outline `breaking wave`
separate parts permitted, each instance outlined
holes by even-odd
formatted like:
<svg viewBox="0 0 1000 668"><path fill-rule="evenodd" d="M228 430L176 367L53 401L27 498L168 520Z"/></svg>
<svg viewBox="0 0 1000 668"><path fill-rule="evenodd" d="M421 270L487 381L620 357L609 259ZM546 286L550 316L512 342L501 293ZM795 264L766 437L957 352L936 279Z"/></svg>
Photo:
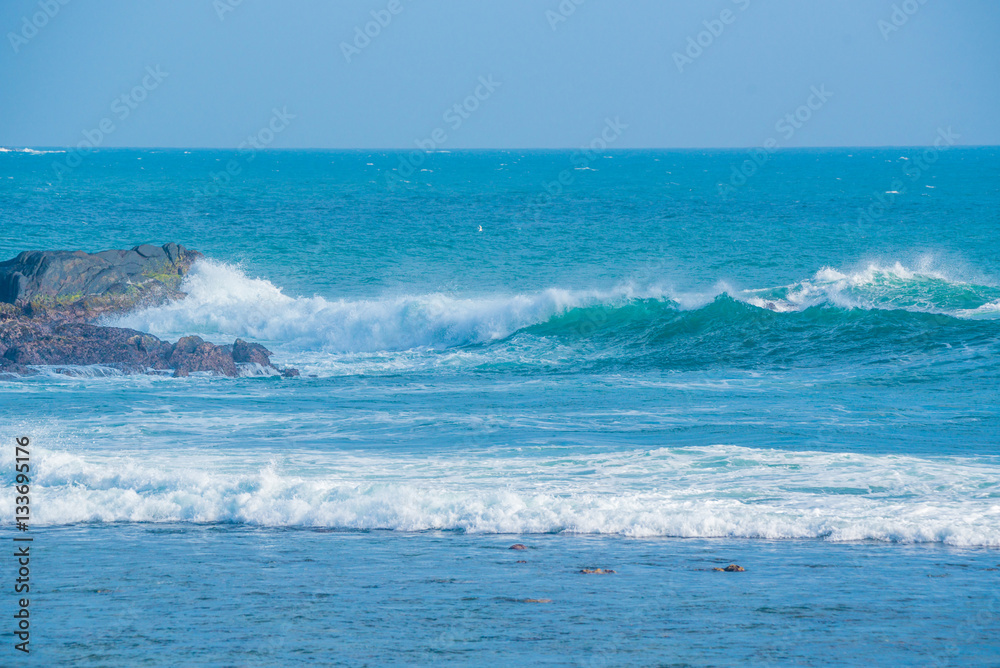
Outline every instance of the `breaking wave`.
<svg viewBox="0 0 1000 668"><path fill-rule="evenodd" d="M205 260L194 267L181 286L189 294L184 300L128 314L111 322L169 338L194 333L216 341L249 338L272 346L286 362L332 368L356 358L393 353L392 361L407 366L400 354L446 352L471 358L476 365L501 360L536 363L558 357L572 363L652 366L658 368L687 368L723 364L738 367L825 361L855 357L884 358L938 350L997 346L1000 321L1000 287L956 281L937 271L915 271L898 263L890 266L871 265L853 274L827 268L794 285L741 291L723 286L707 294L680 293L666 289L621 285L609 290L573 290L553 288L535 293L465 298L436 294L356 300L288 296L268 280L247 277L238 267Z"/></svg>
<svg viewBox="0 0 1000 668"><path fill-rule="evenodd" d="M1000 478L997 466L965 458L923 459L914 457L783 451L718 445L709 447L665 448L596 454L508 455L406 456L338 453L329 460L296 469L292 462L252 461L254 454L247 452L242 474L196 454L183 457L184 466L146 453L138 460L118 455L76 454L33 448L33 523L47 525L99 522L185 522L407 531L452 530L476 533L569 533L683 537L812 538L836 541L932 542L960 546L1000 546ZM12 489L3 490L3 520L12 520ZM0 464L6 477L13 475L13 455L5 450Z"/></svg>

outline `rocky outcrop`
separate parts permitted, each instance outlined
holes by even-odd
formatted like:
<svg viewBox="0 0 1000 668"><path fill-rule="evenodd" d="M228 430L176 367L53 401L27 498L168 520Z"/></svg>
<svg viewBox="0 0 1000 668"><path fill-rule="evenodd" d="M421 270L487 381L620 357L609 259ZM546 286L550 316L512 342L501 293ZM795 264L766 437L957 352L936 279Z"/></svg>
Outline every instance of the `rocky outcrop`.
<svg viewBox="0 0 1000 668"><path fill-rule="evenodd" d="M112 250L91 254L81 251L26 251L11 260L0 263L0 302L20 306L28 316L83 322L114 312L122 312L139 306L156 305L185 296L178 289L183 277L201 254L173 243L162 246L141 245L129 250Z"/></svg>
<svg viewBox="0 0 1000 668"><path fill-rule="evenodd" d="M81 251L27 251L0 265L0 373L28 374L38 365L62 367L89 365L109 366L130 374L174 369L174 376L186 376L196 371L228 376L246 373L297 376L296 369L279 369L270 363L270 351L260 345L237 339L233 345L215 345L196 336L182 337L175 345L137 330L92 324L97 317L185 297L179 289L182 278L201 254L173 243L161 247L144 245L131 249L88 254Z"/></svg>

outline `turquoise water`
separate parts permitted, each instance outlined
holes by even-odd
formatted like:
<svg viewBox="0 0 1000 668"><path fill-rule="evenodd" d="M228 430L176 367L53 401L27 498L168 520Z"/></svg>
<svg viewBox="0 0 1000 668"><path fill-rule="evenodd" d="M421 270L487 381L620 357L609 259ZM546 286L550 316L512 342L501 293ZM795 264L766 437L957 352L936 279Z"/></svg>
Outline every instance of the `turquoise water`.
<svg viewBox="0 0 1000 668"><path fill-rule="evenodd" d="M721 188L748 156L740 151L490 152L263 152L107 150L92 153L59 181L53 166L65 153L0 151L0 258L37 248L102 249L175 241L206 253L185 281L185 301L124 315L112 322L172 339L192 333L220 343L243 337L267 344L277 362L301 369L301 379L126 376L106 368L47 369L31 378L0 377L3 440L31 436L37 577L36 655L50 664L273 665L280 662L633 664L996 664L1000 654L1000 420L1000 157L994 148L782 150L737 188ZM3 536L10 537L14 498L8 486L2 499ZM5 477L13 473L13 446L0 455ZM613 568L615 575L580 575L589 567ZM745 573L712 572L735 561Z"/></svg>

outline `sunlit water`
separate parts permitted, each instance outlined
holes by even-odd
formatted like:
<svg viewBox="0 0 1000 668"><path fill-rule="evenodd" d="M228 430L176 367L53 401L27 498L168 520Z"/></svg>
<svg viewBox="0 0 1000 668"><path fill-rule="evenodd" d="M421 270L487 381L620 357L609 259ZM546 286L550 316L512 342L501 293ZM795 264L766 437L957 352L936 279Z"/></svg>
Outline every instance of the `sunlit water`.
<svg viewBox="0 0 1000 668"><path fill-rule="evenodd" d="M206 253L185 281L186 300L110 320L172 340L189 333L222 343L241 337L265 343L277 362L301 369L301 379L126 376L105 368L44 369L33 378L0 377L4 475L13 477L13 436L32 437L36 653L53 664L269 665L290 662L637 664L995 663L1000 658L1000 381L1000 223L996 150L954 148L910 180L906 164L920 149L779 152L744 185L721 194L740 152L619 152L594 157L583 171L570 151L430 153L409 177L399 154L358 152L99 151L59 182L51 166L60 154L0 152L0 256L37 248L103 249L175 241ZM2 499L3 535L9 538L14 499L8 485ZM232 158L244 167L236 180L213 179ZM896 178L906 179L905 193L885 195ZM580 574L593 566L616 570L614 575ZM744 573L712 571L735 561ZM573 178L553 196L563 169Z"/></svg>

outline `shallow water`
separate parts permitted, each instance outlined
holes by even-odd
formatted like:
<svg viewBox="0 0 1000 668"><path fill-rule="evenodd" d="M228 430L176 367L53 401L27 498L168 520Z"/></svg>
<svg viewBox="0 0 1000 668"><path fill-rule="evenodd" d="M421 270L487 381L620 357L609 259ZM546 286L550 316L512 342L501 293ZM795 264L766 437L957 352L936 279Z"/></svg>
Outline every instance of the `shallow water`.
<svg viewBox="0 0 1000 668"><path fill-rule="evenodd" d="M473 665L527 663L546 665L886 665L990 665L1000 650L1000 572L994 550L957 550L937 545L895 545L873 542L836 544L808 541L687 540L555 535L480 536L451 532L399 533L254 528L240 525L117 524L51 529L40 537L37 569L46 573L46 592L39 596L38 656L53 663L211 665L344 664ZM742 573L714 572L733 561L745 567ZM615 569L615 574L581 574L583 568ZM528 543L528 551L508 550L516 540Z"/></svg>

